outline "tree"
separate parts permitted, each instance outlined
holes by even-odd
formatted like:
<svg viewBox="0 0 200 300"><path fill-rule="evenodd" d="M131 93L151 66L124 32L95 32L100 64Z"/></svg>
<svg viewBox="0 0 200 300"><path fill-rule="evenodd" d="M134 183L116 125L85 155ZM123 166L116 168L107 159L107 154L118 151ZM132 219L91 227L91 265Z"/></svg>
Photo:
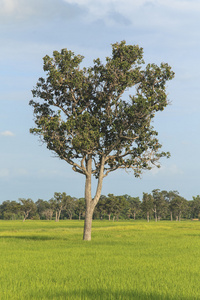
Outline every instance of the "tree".
<svg viewBox="0 0 200 300"><path fill-rule="evenodd" d="M153 197L154 201L154 206L153 210L156 222L162 218L160 217L165 217L167 213L168 209L168 203L165 199L163 193L158 189L154 189L152 192Z"/></svg>
<svg viewBox="0 0 200 300"><path fill-rule="evenodd" d="M113 222L116 216L116 218L118 222L119 218L120 215L127 205L127 202L124 196L114 196L115 198L113 209Z"/></svg>
<svg viewBox="0 0 200 300"><path fill-rule="evenodd" d="M128 195L124 195L124 196L128 203L128 209L127 214L130 219L131 215L135 221L136 215L136 214L140 212L140 208L141 204L139 197L132 197Z"/></svg>
<svg viewBox="0 0 200 300"><path fill-rule="evenodd" d="M40 218L40 219L45 217L45 218L49 219L50 217L50 204L49 202L42 199L38 199L35 204L36 204L37 208L37 212ZM47 216L48 214L48 218Z"/></svg>
<svg viewBox="0 0 200 300"><path fill-rule="evenodd" d="M22 204L21 209L23 213L24 217L23 222L29 217L30 212L34 212L33 213L37 210L36 204L35 204L32 199L28 198L29 199L19 198L19 200L21 203Z"/></svg>
<svg viewBox="0 0 200 300"><path fill-rule="evenodd" d="M150 216L151 216L154 209L154 200L152 195L147 193L143 193L143 195L141 207L144 213L146 214L147 218L147 222L149 222Z"/></svg>
<svg viewBox="0 0 200 300"><path fill-rule="evenodd" d="M103 195L101 195L97 205L96 207L99 214L100 214L100 218L103 219L103 217L107 212L106 206L107 202L107 197Z"/></svg>
<svg viewBox="0 0 200 300"><path fill-rule="evenodd" d="M84 216L85 208L85 199L83 198L78 198L80 199L76 200L76 211L79 217L79 220L81 220L81 216Z"/></svg>
<svg viewBox="0 0 200 300"><path fill-rule="evenodd" d="M50 208L56 212L56 216L55 221L58 222L59 222L60 218L61 212L66 209L66 204L67 206L66 200L67 196L65 192L61 193L55 192L54 195L54 197L49 200L50 206Z"/></svg>
<svg viewBox="0 0 200 300"><path fill-rule="evenodd" d="M193 195L193 200L189 202L191 209L192 218L199 218L200 216L200 195L197 195L195 198Z"/></svg>
<svg viewBox="0 0 200 300"><path fill-rule="evenodd" d="M21 217L21 213L20 215L21 209L21 204L15 201L6 200L8 201L4 201L1 205L1 210L0 208L1 214L3 219L17 219Z"/></svg>
<svg viewBox="0 0 200 300"><path fill-rule="evenodd" d="M83 240L91 240L92 216L101 194L103 179L110 173L120 168L133 170L136 177L140 176L143 170L149 170L155 165L159 166L159 159L165 156L169 157L169 152L161 152L161 145L158 140L156 132L151 124L156 112L161 111L168 105L168 101L165 87L167 81L173 78L174 74L168 64L162 63L159 68L156 64L149 64L142 70L143 58L143 49L136 45L126 45L125 40L120 43L112 44L112 57L106 57L106 64L102 63L99 58L95 59L93 67L79 68L84 57L66 49L53 52L53 57L45 56L43 69L46 73L46 78L40 78L32 92L35 99L30 101L30 105L34 107L35 128L30 129L30 132L40 137L49 150L53 151L59 158L71 165L73 170L85 176L85 194L86 208ZM93 198L91 193L92 175L97 179L97 189ZM135 87L133 94L127 99L125 92L131 87Z"/></svg>
<svg viewBox="0 0 200 300"><path fill-rule="evenodd" d="M53 211L54 213L53 209L49 208L45 209L43 212L44 217L45 215L46 220L51 220L53 216Z"/></svg>
<svg viewBox="0 0 200 300"><path fill-rule="evenodd" d="M178 197L173 198L170 204L173 214L176 216L176 221L181 221L181 219L182 213L186 212L188 208L188 201L182 197L180 196L176 196Z"/></svg>
<svg viewBox="0 0 200 300"><path fill-rule="evenodd" d="M177 191L170 191L168 192L164 190L164 191L161 192L165 200L166 202L167 200L169 211L170 209L170 216L172 222L173 220L173 208L172 210L173 205L171 205L171 201L179 195L179 192Z"/></svg>
<svg viewBox="0 0 200 300"><path fill-rule="evenodd" d="M115 198L114 194L108 194L105 205L105 209L108 216L110 222L111 214L114 213L115 199Z"/></svg>
<svg viewBox="0 0 200 300"><path fill-rule="evenodd" d="M65 198L65 209L70 220L72 220L73 215L75 211L76 205L76 199L68 195L66 195Z"/></svg>

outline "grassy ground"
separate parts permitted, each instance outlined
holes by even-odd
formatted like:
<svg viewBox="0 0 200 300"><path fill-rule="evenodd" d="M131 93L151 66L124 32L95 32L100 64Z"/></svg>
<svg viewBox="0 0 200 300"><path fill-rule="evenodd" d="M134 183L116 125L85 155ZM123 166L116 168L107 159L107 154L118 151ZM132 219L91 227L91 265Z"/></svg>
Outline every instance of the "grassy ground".
<svg viewBox="0 0 200 300"><path fill-rule="evenodd" d="M200 299L200 222L185 221L179 222L162 221L157 223L153 222L148 223L143 221L119 222L93 221L93 233L91 242L82 242L83 221L61 221L57 223L50 221L27 221L23 223L19 221L0 221L0 299L21 299L92 299L96 300L119 299L168 299L172 300L187 299Z"/></svg>

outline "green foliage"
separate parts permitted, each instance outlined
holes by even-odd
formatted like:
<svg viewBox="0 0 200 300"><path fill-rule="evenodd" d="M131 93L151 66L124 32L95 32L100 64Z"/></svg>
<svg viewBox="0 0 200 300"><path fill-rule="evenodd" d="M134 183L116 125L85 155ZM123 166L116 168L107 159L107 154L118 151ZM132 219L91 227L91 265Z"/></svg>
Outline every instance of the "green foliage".
<svg viewBox="0 0 200 300"><path fill-rule="evenodd" d="M187 212L188 206L188 201L182 197L180 196L178 196L174 198L173 199L170 204L171 209L173 212L173 214L177 217L175 218L180 220L181 218L182 212L183 214L186 210Z"/></svg>
<svg viewBox="0 0 200 300"><path fill-rule="evenodd" d="M181 221L181 217L185 219L200 218L200 198L198 194L192 201L188 201L181 196L177 191L161 191L158 189L154 189L151 194L145 193L143 194L142 203L138 197L132 197L126 194L122 196L112 194L108 194L108 196L102 195L95 209L93 218L96 219L128 219L137 219L146 218L150 220L154 219L156 221L174 219ZM47 201L39 199L34 203L31 199L19 199L22 203L7 200L0 204L0 219L9 220L21 220L23 217L31 219L52 220L52 218L57 220L62 219L78 219L85 218L85 198L78 199L64 193L54 193L54 197Z"/></svg>
<svg viewBox="0 0 200 300"><path fill-rule="evenodd" d="M192 218L200 218L200 196L198 195L195 197L193 197L193 200L189 202L189 204L191 211Z"/></svg>
<svg viewBox="0 0 200 300"><path fill-rule="evenodd" d="M21 210L23 214L24 218L24 220L22 221L24 221L28 218L31 213L34 214L36 212L37 208L35 203L34 203L32 199L28 198L29 199L19 198L19 200L21 203Z"/></svg>
<svg viewBox="0 0 200 300"><path fill-rule="evenodd" d="M167 81L173 78L174 74L168 64L162 63L160 67L154 64L148 64L143 70L143 49L138 46L128 45L124 42L112 44L112 56L107 58L104 66L99 58L95 59L92 67L80 69L80 65L83 59L82 55L76 55L71 51L65 49L53 52L53 57L45 56L43 69L46 73L46 79L40 78L32 92L34 97L41 100L31 100L30 104L34 109L36 127L31 129L30 132L39 136L46 143L47 147L72 166L73 170L85 175L87 174L87 159L92 157L94 164L92 172L98 179L103 157L104 159L104 176L118 168L133 169L136 177L140 175L143 169L151 169L154 164L159 165L158 160L164 156L169 156L169 152L160 152L161 145L157 138L157 133L150 124L157 111L161 111L167 106L168 102L165 86ZM124 96L124 92L135 85L136 93L130 96L128 101Z"/></svg>
<svg viewBox="0 0 200 300"><path fill-rule="evenodd" d="M11 201L7 200L8 201L4 201L0 206L0 210L1 218L7 220L13 220L20 219L22 218L21 207L20 203L19 203L15 201Z"/></svg>
<svg viewBox="0 0 200 300"><path fill-rule="evenodd" d="M150 218L153 212L154 204L154 200L152 195L147 193L143 193L143 195L142 204L141 204L143 212L147 215L147 219L149 222L149 216Z"/></svg>

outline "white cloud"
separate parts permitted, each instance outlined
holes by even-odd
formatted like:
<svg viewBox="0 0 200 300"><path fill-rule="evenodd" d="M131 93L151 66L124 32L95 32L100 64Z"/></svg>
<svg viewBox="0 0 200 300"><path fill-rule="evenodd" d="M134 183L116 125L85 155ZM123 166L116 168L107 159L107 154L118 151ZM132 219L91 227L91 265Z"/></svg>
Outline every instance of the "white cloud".
<svg viewBox="0 0 200 300"><path fill-rule="evenodd" d="M179 13L195 13L200 12L200 1L198 0L135 0L72 0L63 0L69 4L76 4L87 12L85 15L85 19L89 22L94 21L98 19L102 19L108 24L112 24L113 15L116 14L118 15L118 21L114 24L121 23L119 16L123 16L123 18L128 20L134 24L141 26L147 22L151 25L165 24L167 28L169 22L173 26L177 24L177 21L180 17ZM172 17L171 12L173 15Z"/></svg>
<svg viewBox="0 0 200 300"><path fill-rule="evenodd" d="M163 6L172 9L196 11L198 9L200 9L200 5L199 0L148 0L139 0L141 1L135 0L126 0L126 2L123 1L125 0L63 0L66 2L70 4L75 4L75 3L83 7L87 7L90 11L96 11L96 13L99 7L100 11L106 13L106 12L110 7L114 7L118 10L127 12L131 10L139 8L144 6L148 7L152 6Z"/></svg>
<svg viewBox="0 0 200 300"><path fill-rule="evenodd" d="M23 21L27 21L31 23L35 20L39 21L40 20L42 21L48 19L52 21L53 18L62 17L68 19L72 18L79 13L78 7L73 5L69 5L63 0L42 0L44 1L38 0L0 0L0 23L10 23L14 24L14 23Z"/></svg>
<svg viewBox="0 0 200 300"><path fill-rule="evenodd" d="M13 17L13 15L15 19L20 19L33 13L33 9L32 6L27 5L24 0L0 0L0 4L1 8L0 14L1 18Z"/></svg>
<svg viewBox="0 0 200 300"><path fill-rule="evenodd" d="M11 137L14 136L14 133L8 130L5 131L1 132L0 131L0 135L3 136L7 136Z"/></svg>
<svg viewBox="0 0 200 300"><path fill-rule="evenodd" d="M200 12L200 0L125 0L56 0L27 0L0 0L0 22L11 23L18 21L25 21L33 22L33 19L42 20L47 18L50 20L57 17L61 18L65 18L65 20L72 19L77 16L82 12L82 16L89 22L102 19L107 23L112 25L114 20L116 25L118 23L128 24L128 21L134 24L139 22L140 19L142 24L147 19L154 24L156 20L161 22L166 14L166 10L173 12L184 12L189 13L193 12L195 13ZM178 14L177 17L171 18L169 17L168 21L175 22L179 18ZM140 17L138 20L138 13L140 13Z"/></svg>
<svg viewBox="0 0 200 300"><path fill-rule="evenodd" d="M1 2L0 0L1 8L2 12L6 14L8 14L12 13L15 9L16 0L14 3L14 0L2 0Z"/></svg>

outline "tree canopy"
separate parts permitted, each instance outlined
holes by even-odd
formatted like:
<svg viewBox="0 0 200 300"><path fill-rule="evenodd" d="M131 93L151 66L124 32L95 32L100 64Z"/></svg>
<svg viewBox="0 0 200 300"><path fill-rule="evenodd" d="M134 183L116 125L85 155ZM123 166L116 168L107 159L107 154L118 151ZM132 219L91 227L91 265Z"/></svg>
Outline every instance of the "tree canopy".
<svg viewBox="0 0 200 300"><path fill-rule="evenodd" d="M118 43L112 44L112 57L106 57L106 64L102 63L99 58L95 59L92 67L80 68L84 57L80 55L75 55L72 51L65 49L53 52L53 57L44 56L44 69L47 78L40 78L32 92L37 101L31 100L30 104L34 109L36 127L31 129L30 132L40 136L50 150L57 154L59 158L64 160L71 165L73 170L86 176L85 194L86 206L86 218L84 234L84 239L91 240L91 230L92 214L101 194L103 178L117 169L132 169L138 178L143 170L149 170L155 165L159 167L159 159L165 156L169 157L169 153L161 151L161 145L158 140L157 133L151 124L156 112L163 110L169 103L166 92L166 82L174 77L174 73L166 62L158 66L150 63L143 69L143 49L136 45L126 45L125 41ZM97 190L93 199L91 193L91 175L98 179ZM126 97L126 91L134 87L133 95Z"/></svg>

